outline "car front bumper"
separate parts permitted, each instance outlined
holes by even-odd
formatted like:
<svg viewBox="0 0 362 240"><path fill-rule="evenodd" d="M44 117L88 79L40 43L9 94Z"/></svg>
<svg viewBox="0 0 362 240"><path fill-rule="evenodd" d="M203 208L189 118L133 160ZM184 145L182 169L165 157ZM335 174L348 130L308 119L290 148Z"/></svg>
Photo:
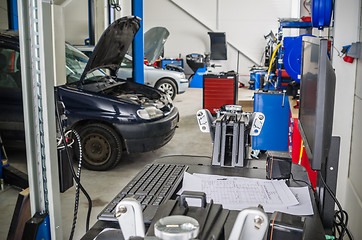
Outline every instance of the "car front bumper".
<svg viewBox="0 0 362 240"><path fill-rule="evenodd" d="M182 79L181 78L180 83L178 87L178 94L184 93L187 89L189 85L189 83L187 79Z"/></svg>
<svg viewBox="0 0 362 240"><path fill-rule="evenodd" d="M154 150L160 148L171 140L174 134L177 124L179 120L179 116L178 109L174 108L169 115L162 119L151 122L142 123L126 124L114 124L115 127L120 133L123 138L125 145L127 153L140 152L145 152Z"/></svg>

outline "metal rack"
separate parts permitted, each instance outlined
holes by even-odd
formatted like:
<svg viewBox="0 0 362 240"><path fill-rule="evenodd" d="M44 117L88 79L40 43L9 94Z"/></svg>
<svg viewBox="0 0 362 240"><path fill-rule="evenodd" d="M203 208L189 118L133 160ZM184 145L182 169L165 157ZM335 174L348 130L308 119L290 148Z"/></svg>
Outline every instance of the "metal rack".
<svg viewBox="0 0 362 240"><path fill-rule="evenodd" d="M233 167L244 167L245 163L245 159L246 151L248 143L248 137L245 133L245 124L244 120L242 116L237 114L233 114L229 115L225 115L215 120L215 135L212 160L212 165L228 166Z"/></svg>

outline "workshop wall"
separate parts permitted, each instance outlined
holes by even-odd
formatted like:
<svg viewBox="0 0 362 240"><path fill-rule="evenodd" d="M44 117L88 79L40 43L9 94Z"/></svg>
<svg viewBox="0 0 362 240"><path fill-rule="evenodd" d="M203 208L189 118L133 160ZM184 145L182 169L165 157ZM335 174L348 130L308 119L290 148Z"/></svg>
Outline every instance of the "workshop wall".
<svg viewBox="0 0 362 240"><path fill-rule="evenodd" d="M78 0L74 1L67 1L63 4L62 4L64 16L65 36L65 40L70 43L76 45L84 45L84 40L89 37L88 26L88 0Z"/></svg>
<svg viewBox="0 0 362 240"><path fill-rule="evenodd" d="M300 7L300 1L296 0L292 1L288 0L268 0L246 1L230 0L226 1L214 0L200 0L196 1L190 0L155 0L153 1L144 1L144 32L155 26L165 26L170 32L170 36L165 46L165 57L175 58L180 56L184 58L188 53L201 53L210 52L210 40L207 32L212 31L217 31L226 32L226 39L229 43L227 47L228 60L224 61L213 61L211 62L223 66L220 68L215 68L215 72L234 70L238 70L237 61L239 51L239 73L241 76L241 81L245 83L249 80L249 68L256 64L260 64L266 42L263 36L269 33L271 29L275 34L278 29L278 18L282 18L299 17ZM79 0L75 1L68 1L64 4L65 24L65 37L67 41L73 44L84 44L84 39L88 38L88 31L87 0ZM131 1L122 1L122 11L118 16L131 15ZM185 62L185 68L187 74L192 72ZM289 35L288 31L284 34Z"/></svg>
<svg viewBox="0 0 362 240"><path fill-rule="evenodd" d="M362 165L361 159L362 153L361 145L362 137L362 130L361 126L362 116L362 61L358 60L351 64L346 62L338 56L340 50L345 46L357 41L362 41L362 33L361 29L362 23L361 11L361 0L349 0L347 5L342 1L336 1L335 10L335 19L333 65L335 68L337 78L334 117L333 135L341 136L340 156L339 162L337 192L337 196L343 206L349 215L348 225L355 239L362 239L362 231L361 227L362 215L362 177L361 173Z"/></svg>
<svg viewBox="0 0 362 240"><path fill-rule="evenodd" d="M213 63L222 65L222 68L216 68L215 71L220 71L237 70L237 63L238 51L240 51L239 66L239 72L242 82L247 82L249 78L249 68L256 64L260 64L266 41L263 36L267 34L272 30L276 34L278 27L278 18L290 18L292 15L292 8L297 7L299 16L299 1L297 0L298 4L293 4L288 0L268 0L246 1L230 0L226 1L208 0L201 0L197 1L189 0L156 0L152 1L144 1L144 32L154 26L165 26L170 32L170 36L165 46L165 57L178 57L180 53L182 57L194 52L202 54L206 52L210 52L210 41L207 32L212 31L226 32L226 39L229 43L227 49L228 57L228 61L211 61Z"/></svg>
<svg viewBox="0 0 362 240"><path fill-rule="evenodd" d="M7 10L7 1L0 1L0 29L8 29L8 25Z"/></svg>

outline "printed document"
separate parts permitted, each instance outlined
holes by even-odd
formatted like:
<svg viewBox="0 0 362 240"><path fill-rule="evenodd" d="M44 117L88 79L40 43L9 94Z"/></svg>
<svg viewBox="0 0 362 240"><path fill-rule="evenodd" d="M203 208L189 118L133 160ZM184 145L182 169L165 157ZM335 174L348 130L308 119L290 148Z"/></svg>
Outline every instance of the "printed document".
<svg viewBox="0 0 362 240"><path fill-rule="evenodd" d="M200 174L190 174L185 171L183 181L183 186L179 193L183 191L196 191L205 192L208 203L212 198L215 204L222 204L225 209L236 210L241 210L250 207L257 207L260 203L266 212L273 212L276 210L283 211L289 211L293 210L293 206L298 206L300 203L296 197L286 184L284 180L271 180L250 178ZM186 199L191 206L199 205L197 200L193 200ZM308 192L308 197L310 202L309 194ZM296 192L301 193L296 190Z"/></svg>
<svg viewBox="0 0 362 240"><path fill-rule="evenodd" d="M313 215L314 213L309 192L309 188L307 187L292 187L288 188L290 189L299 202L299 204L297 205L285 207L275 208L277 209L272 209L270 210L278 211L290 214L297 215Z"/></svg>

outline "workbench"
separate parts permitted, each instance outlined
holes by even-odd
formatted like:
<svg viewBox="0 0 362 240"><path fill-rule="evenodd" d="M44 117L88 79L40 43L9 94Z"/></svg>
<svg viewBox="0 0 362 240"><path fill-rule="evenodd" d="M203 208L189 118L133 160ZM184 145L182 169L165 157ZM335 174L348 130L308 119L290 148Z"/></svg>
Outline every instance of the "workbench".
<svg viewBox="0 0 362 240"><path fill-rule="evenodd" d="M265 179L266 177L265 160L249 160L247 167L241 168L233 168L227 167L211 166L211 158L205 157L179 156L170 156L161 158L155 161L159 163L185 164L189 166L187 172L192 173L198 173L231 176L238 176L243 177ZM322 224L318 211L313 191L310 188L310 195L313 207L314 215L309 216L305 216L305 240L325 240L324 230ZM87 233L82 238L82 240L87 240L94 239L104 228L119 228L118 223L112 222L97 221ZM239 211L230 211L228 218L224 226L224 233L225 239L228 239L237 215ZM297 164L292 164L292 172L295 179L303 180L308 182L308 176L304 167ZM306 184L289 180L287 184L292 187L304 187Z"/></svg>

